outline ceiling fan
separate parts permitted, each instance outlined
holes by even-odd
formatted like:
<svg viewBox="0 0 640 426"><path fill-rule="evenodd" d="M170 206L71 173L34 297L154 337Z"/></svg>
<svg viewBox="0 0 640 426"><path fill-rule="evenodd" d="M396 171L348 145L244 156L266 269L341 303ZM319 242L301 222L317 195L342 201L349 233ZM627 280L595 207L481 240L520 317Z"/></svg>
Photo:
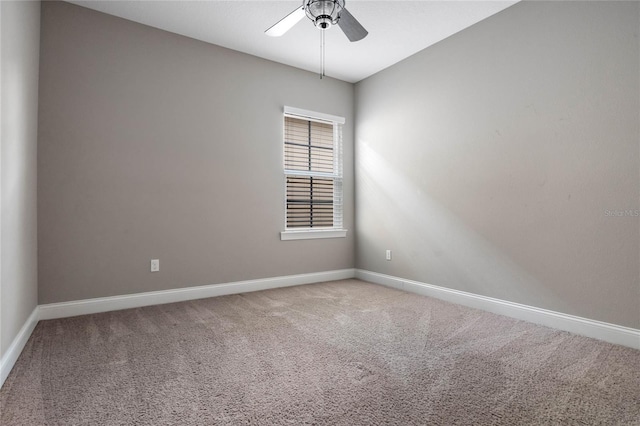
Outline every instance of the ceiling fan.
<svg viewBox="0 0 640 426"><path fill-rule="evenodd" d="M318 29L325 30L337 24L351 42L355 42L360 40L367 36L368 32L353 16L345 7L345 0L303 0L302 5L286 16L274 25L265 31L267 35L276 37L284 34L302 19L306 15L314 24Z"/></svg>

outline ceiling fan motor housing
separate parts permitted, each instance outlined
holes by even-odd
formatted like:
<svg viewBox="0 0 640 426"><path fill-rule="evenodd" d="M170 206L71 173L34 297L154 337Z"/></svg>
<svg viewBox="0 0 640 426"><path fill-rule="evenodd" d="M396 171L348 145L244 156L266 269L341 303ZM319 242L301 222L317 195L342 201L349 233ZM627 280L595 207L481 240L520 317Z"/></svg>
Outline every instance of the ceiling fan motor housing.
<svg viewBox="0 0 640 426"><path fill-rule="evenodd" d="M345 1L343 0L305 0L304 5L304 9L307 16L314 24L318 28L324 30L329 28L333 25L337 24L340 18L340 12L344 9Z"/></svg>

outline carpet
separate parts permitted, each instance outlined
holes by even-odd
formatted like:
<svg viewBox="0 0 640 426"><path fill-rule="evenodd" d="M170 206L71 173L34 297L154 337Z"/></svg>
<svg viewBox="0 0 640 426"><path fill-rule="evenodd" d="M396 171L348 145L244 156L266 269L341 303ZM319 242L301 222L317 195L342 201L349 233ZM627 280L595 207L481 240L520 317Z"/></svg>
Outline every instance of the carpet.
<svg viewBox="0 0 640 426"><path fill-rule="evenodd" d="M1 425L448 425L601 424L640 425L640 351L421 296L355 280L344 280L39 322L0 393Z"/></svg>

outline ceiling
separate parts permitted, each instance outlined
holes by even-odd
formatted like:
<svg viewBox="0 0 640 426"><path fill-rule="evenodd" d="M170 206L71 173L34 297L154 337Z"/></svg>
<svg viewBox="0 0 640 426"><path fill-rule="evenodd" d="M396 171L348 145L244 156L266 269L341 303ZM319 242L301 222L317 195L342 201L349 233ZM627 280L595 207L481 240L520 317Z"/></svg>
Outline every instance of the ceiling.
<svg viewBox="0 0 640 426"><path fill-rule="evenodd" d="M306 17L284 35L276 38L264 35L265 30L302 4L300 0L272 1L265 0L255 1L234 0L226 1L200 1L178 0L170 1L70 0L75 4L154 27L313 72L320 72L320 33ZM483 0L461 1L405 1L391 0L381 1L347 0L346 7L370 33L364 40L351 43L337 26L326 31L326 75L349 82L357 82L510 6L518 1L491 1Z"/></svg>

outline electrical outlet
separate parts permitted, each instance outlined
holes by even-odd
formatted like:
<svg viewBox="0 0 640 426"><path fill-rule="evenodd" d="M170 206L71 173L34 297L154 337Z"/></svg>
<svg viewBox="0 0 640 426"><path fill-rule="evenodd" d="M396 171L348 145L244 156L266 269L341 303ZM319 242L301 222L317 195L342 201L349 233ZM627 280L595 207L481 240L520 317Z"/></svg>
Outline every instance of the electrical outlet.
<svg viewBox="0 0 640 426"><path fill-rule="evenodd" d="M386 260L389 261L392 259L392 254L391 250L386 250Z"/></svg>
<svg viewBox="0 0 640 426"><path fill-rule="evenodd" d="M150 267L151 272L158 272L159 270L159 259L152 259L151 262L151 269Z"/></svg>

